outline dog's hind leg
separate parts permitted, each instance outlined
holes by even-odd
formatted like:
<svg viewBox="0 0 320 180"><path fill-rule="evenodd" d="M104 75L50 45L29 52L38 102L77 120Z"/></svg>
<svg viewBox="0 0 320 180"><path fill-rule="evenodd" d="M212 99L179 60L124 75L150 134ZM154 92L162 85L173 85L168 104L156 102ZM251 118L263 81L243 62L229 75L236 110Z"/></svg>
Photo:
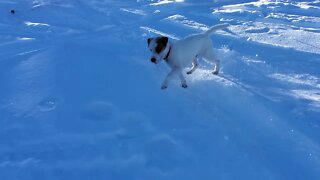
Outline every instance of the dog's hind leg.
<svg viewBox="0 0 320 180"><path fill-rule="evenodd" d="M212 49L208 49L204 55L203 58L211 62L215 63L215 65L213 69L213 72L212 73L216 75L219 73L220 67L220 60L216 58Z"/></svg>
<svg viewBox="0 0 320 180"><path fill-rule="evenodd" d="M220 67L220 60L219 59L215 59L214 62L215 62L215 66L213 72L212 73L216 75L219 73Z"/></svg>
<svg viewBox="0 0 320 180"><path fill-rule="evenodd" d="M197 58L196 56L193 60L192 65L191 71L190 69L187 73L188 75L193 73L198 67L198 63Z"/></svg>

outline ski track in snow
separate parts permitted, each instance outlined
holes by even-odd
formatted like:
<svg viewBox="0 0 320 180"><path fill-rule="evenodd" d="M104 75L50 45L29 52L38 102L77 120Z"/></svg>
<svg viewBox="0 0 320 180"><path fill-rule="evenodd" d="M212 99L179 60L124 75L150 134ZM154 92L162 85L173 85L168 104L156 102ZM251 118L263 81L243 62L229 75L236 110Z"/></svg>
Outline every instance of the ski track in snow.
<svg viewBox="0 0 320 180"><path fill-rule="evenodd" d="M274 0L251 2L247 0L237 4L230 0L212 2L187 0L164 1L142 0L135 1L95 0L89 1L35 0L5 1L0 2L0 111L0 179L183 179L320 179L319 115L320 111L320 13L320 1L290 1ZM160 84L169 70L163 63L155 67L149 61L146 39L153 36L168 36L174 41L192 33L205 32L211 25L227 22L231 26L213 35L214 49L222 64L221 73L217 76L210 74L213 64L200 59L200 67L191 75L186 75L189 88L181 89L178 80L173 80L166 91L160 91ZM9 12L15 8L15 15Z"/></svg>

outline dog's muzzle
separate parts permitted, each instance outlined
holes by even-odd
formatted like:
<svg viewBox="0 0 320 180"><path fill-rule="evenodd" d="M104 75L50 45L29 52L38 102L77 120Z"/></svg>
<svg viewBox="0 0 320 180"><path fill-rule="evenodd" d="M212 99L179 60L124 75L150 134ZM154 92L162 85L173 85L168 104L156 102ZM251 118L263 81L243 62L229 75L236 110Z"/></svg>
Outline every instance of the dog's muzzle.
<svg viewBox="0 0 320 180"><path fill-rule="evenodd" d="M156 63L156 58L152 57L151 60L152 63Z"/></svg>

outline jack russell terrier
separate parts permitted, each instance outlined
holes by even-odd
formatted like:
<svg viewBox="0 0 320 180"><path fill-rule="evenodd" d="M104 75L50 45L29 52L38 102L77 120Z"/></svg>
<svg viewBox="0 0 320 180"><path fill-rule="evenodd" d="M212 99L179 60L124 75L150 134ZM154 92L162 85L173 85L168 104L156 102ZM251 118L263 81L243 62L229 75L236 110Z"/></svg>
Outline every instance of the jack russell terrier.
<svg viewBox="0 0 320 180"><path fill-rule="evenodd" d="M191 74L195 71L198 66L197 58L203 58L207 60L216 63L212 73L218 75L220 67L220 62L215 56L213 50L213 46L210 37L215 31L225 28L229 25L227 24L220 24L210 28L208 31L199 34L191 35L183 39L177 41L173 43L168 42L168 37L164 37L148 38L148 48L152 53L151 62L157 64L163 59L172 69L165 79L162 84L161 89L167 89L169 80L175 75L178 75L181 81L181 85L183 88L187 88L187 84L182 72L182 68L189 66L192 62L192 66L191 70L187 71L187 74Z"/></svg>

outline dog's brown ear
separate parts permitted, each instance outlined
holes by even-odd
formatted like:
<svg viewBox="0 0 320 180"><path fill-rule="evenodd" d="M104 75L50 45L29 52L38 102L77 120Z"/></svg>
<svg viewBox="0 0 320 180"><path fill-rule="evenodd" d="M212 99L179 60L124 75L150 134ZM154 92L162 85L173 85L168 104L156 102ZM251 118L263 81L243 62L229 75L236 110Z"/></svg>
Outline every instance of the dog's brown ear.
<svg viewBox="0 0 320 180"><path fill-rule="evenodd" d="M168 37L161 37L160 39L159 37L158 43L162 44L164 48L167 44L168 42Z"/></svg>
<svg viewBox="0 0 320 180"><path fill-rule="evenodd" d="M148 41L148 47L150 43L152 39L153 38L148 38L147 43Z"/></svg>

